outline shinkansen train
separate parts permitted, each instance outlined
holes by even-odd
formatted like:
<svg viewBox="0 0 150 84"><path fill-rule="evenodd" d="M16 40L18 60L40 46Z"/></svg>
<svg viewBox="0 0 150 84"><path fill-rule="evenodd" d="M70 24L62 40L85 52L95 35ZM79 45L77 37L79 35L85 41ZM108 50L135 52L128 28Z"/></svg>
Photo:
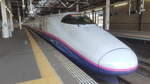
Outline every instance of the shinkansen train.
<svg viewBox="0 0 150 84"><path fill-rule="evenodd" d="M91 20L85 15L78 13L75 12L71 13L66 13L51 15L47 16L39 17L34 20L26 22L25 25L31 28L28 28L35 32L39 35L41 36L49 42L60 51L65 54L65 56L75 63L76 64L81 66L89 70L98 74L100 74L112 76L116 76L126 74L133 72L137 69L138 65L137 57L133 51L126 45L115 37L106 31L102 28L100 28Z"/></svg>

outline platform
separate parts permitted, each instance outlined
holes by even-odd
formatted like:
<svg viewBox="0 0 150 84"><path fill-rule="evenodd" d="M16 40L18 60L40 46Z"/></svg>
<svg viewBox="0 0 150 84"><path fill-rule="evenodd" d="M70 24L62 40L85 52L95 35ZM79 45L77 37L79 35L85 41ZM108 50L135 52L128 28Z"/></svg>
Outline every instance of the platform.
<svg viewBox="0 0 150 84"><path fill-rule="evenodd" d="M46 83L53 84L98 84L90 77L78 67L65 57L59 52L49 44L45 41L35 34L30 34L32 33L26 34L25 29L21 30L15 30L13 37L9 39L2 39L0 35L0 68L1 66L0 73L0 84L48 84ZM55 83L49 83L49 81L53 81ZM38 52L38 53L35 52L39 51Z"/></svg>
<svg viewBox="0 0 150 84"><path fill-rule="evenodd" d="M143 40L150 41L150 32L140 31L109 31L109 32L118 37L121 37L134 39Z"/></svg>

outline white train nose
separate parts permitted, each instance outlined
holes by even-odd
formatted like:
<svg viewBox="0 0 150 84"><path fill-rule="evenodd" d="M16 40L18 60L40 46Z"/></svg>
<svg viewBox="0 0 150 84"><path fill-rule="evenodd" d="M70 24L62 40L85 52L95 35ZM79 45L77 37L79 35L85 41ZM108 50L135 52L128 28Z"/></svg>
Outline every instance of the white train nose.
<svg viewBox="0 0 150 84"><path fill-rule="evenodd" d="M117 50L113 50L107 53L103 56L104 57L100 59L99 63L99 67L105 70L112 71L132 71L136 69L138 65L138 63L137 58L135 54L132 50L128 49L115 49Z"/></svg>

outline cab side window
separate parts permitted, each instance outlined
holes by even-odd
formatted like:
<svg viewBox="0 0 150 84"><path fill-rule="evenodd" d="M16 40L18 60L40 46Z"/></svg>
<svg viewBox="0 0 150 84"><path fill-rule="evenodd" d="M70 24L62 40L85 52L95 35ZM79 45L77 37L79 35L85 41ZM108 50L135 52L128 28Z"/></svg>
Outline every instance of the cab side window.
<svg viewBox="0 0 150 84"><path fill-rule="evenodd" d="M94 24L94 23L91 19L86 16L78 14L68 14L70 15L66 15L62 20L63 23L72 24Z"/></svg>

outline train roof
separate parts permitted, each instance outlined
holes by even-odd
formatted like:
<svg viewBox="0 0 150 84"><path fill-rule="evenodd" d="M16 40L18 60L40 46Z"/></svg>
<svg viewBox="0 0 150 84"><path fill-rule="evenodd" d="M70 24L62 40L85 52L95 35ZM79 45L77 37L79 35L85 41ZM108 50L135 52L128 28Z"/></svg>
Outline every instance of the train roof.
<svg viewBox="0 0 150 84"><path fill-rule="evenodd" d="M66 13L55 14L49 15L52 16L62 16L63 17L69 14L80 14L80 12L64 12Z"/></svg>

